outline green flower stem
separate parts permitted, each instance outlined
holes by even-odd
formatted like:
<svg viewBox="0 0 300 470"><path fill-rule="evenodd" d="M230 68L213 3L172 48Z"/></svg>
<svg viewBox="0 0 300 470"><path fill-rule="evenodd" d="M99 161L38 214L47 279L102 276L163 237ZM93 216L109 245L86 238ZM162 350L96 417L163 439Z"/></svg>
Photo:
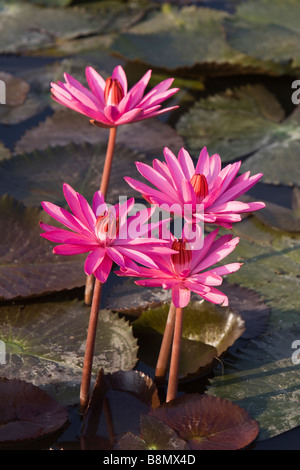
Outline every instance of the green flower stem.
<svg viewBox="0 0 300 470"><path fill-rule="evenodd" d="M169 402L175 399L176 397L178 385L179 365L181 348L182 337L183 321L183 308L176 308L175 324L174 329L174 333L172 347L171 359L169 377L167 393L166 402Z"/></svg>
<svg viewBox="0 0 300 470"><path fill-rule="evenodd" d="M158 386L164 381L166 374L169 361L172 344L174 329L176 309L173 303L171 302L169 311L166 323L159 355L158 358L156 367L155 372L155 381Z"/></svg>

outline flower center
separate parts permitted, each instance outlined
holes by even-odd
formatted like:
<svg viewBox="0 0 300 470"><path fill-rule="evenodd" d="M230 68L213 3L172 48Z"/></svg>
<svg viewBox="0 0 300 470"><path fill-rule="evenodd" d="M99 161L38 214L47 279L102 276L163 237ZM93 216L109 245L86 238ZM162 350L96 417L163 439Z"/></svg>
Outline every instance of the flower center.
<svg viewBox="0 0 300 470"><path fill-rule="evenodd" d="M208 194L209 193L207 180L204 174L194 174L190 181L193 187L196 197L197 197L201 200L203 200Z"/></svg>
<svg viewBox="0 0 300 470"><path fill-rule="evenodd" d="M104 97L107 105L118 105L124 96L124 91L118 79L114 79L110 77L106 79L106 83L104 91Z"/></svg>
<svg viewBox="0 0 300 470"><path fill-rule="evenodd" d="M98 217L96 223L95 228L95 232L97 237L99 241L108 245L111 241L115 240L119 232L119 217L116 218L110 211L106 212Z"/></svg>
<svg viewBox="0 0 300 470"><path fill-rule="evenodd" d="M172 249L178 251L178 253L174 254L171 255L171 258L173 266L174 271L176 274L180 274L183 271L190 268L190 265L192 257L192 253L188 246L186 240L179 239L174 241L172 245Z"/></svg>

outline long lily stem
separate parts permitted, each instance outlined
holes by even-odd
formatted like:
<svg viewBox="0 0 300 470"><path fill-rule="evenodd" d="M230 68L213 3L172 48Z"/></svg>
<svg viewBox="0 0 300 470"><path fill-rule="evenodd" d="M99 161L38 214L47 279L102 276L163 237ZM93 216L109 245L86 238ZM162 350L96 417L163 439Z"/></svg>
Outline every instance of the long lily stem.
<svg viewBox="0 0 300 470"><path fill-rule="evenodd" d="M88 276L86 284L86 291L85 300L87 304L91 306L90 316L88 328L85 355L84 359L80 395L80 409L82 413L85 410L89 400L92 369L93 360L98 319L102 290L102 283L97 279L95 279L93 288L90 287L91 280ZM105 162L101 181L100 190L106 199L110 176L115 145L117 128L115 127L110 128L109 138ZM89 298L86 297L89 292Z"/></svg>
<svg viewBox="0 0 300 470"><path fill-rule="evenodd" d="M107 195L108 188L110 177L113 159L115 145L116 139L117 127L111 127L110 129L107 149L105 161L102 176L100 187L100 191L101 191L105 199ZM86 281L84 300L86 305L91 305L92 301L95 280L94 275L87 276Z"/></svg>
<svg viewBox="0 0 300 470"><path fill-rule="evenodd" d="M183 308L176 308L176 313L172 349L169 376L167 393L166 402L170 402L170 401L175 399L176 397L178 385L179 363L180 357L182 337L183 319Z"/></svg>
<svg viewBox="0 0 300 470"><path fill-rule="evenodd" d="M175 320L176 308L172 302L171 302L167 319L164 332L162 341L160 351L157 362L155 372L155 381L157 385L159 385L164 382L167 371L171 350L174 330Z"/></svg>
<svg viewBox="0 0 300 470"><path fill-rule="evenodd" d="M102 283L96 278L94 289L90 315L87 336L84 360L80 393L80 409L83 413L88 403L90 394L90 388L92 367L94 351L96 335L98 319L98 315L101 298L102 288Z"/></svg>

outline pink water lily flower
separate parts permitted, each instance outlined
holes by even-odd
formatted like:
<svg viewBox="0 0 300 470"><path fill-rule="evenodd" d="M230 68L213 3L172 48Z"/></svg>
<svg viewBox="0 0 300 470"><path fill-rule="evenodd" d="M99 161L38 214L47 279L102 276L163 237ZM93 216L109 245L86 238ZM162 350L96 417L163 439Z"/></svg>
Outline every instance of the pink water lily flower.
<svg viewBox="0 0 300 470"><path fill-rule="evenodd" d="M221 285L223 280L222 276L236 271L241 267L241 263L232 263L216 267L211 267L219 262L234 250L239 241L238 237L233 238L231 234L221 236L217 239L218 228L206 236L203 240L202 248L198 249L194 248L192 243L188 244L186 240L186 227L184 227L181 239L177 239L171 234L169 235L170 241L170 248L174 249L178 253L162 256L158 254L155 259L159 269L138 266L133 262L115 273L121 276L132 276L146 278L135 281L136 285L154 287L161 287L172 290L172 300L176 308L187 306L190 300L191 292L194 292L207 301L225 306L229 305L227 296L214 287ZM198 230L202 230L199 225Z"/></svg>
<svg viewBox="0 0 300 470"><path fill-rule="evenodd" d="M156 223L150 224L146 223L153 213L153 209L144 209L132 216L127 215L134 205L134 197L124 203L108 207L101 192L97 191L93 198L92 208L83 196L78 193L68 184L63 184L64 195L72 213L50 202L42 202L42 207L49 215L69 229L67 230L40 222L40 226L45 231L40 236L60 244L54 247L53 252L62 255L72 255L84 253L89 253L84 266L86 274L92 274L103 283L106 281L114 262L124 269L128 261L134 261L150 268L157 268L153 253L170 254L170 249L165 241L147 236L151 232L166 223L169 219Z"/></svg>
<svg viewBox="0 0 300 470"><path fill-rule="evenodd" d="M241 161L229 164L222 169L220 156L216 153L210 157L205 146L200 153L198 160L195 166L189 152L182 147L177 158L169 148L164 148L165 163L155 158L152 166L136 161L137 168L141 175L149 181L153 186L149 186L130 177L124 177L130 186L142 194L147 201L169 210L175 214L184 217L186 221L214 223L229 229L232 228L232 224L241 220L241 213L256 211L266 206L263 202L253 202L247 203L236 200L243 194L255 185L263 175L262 173L250 176L250 171L237 176L241 166Z"/></svg>
<svg viewBox="0 0 300 470"><path fill-rule="evenodd" d="M129 123L138 121L164 113L178 107L176 106L161 109L161 103L169 98L177 92L179 88L173 88L169 89L174 79L170 78L163 81L154 87L144 96L145 91L150 79L152 71L150 69L129 91L128 88L127 78L124 69L119 65L113 69L112 76L106 79L102 78L93 67L86 67L86 77L89 89L84 86L78 81L67 73L64 74L65 82L51 83L51 88L52 96L57 102L90 118L93 122L101 127L114 127Z"/></svg>

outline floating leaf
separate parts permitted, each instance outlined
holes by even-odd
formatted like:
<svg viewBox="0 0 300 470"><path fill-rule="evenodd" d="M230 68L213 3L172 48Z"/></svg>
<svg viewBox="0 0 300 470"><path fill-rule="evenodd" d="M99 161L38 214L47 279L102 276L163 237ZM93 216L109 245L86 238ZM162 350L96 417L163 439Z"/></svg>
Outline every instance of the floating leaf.
<svg viewBox="0 0 300 470"><path fill-rule="evenodd" d="M152 12L143 20L126 32L118 36L111 46L112 51L128 60L140 62L168 70L180 69L187 67L200 66L200 72L207 71L211 74L217 74L238 72L257 73L265 72L282 73L283 67L271 62L264 62L235 50L227 42L223 23L226 18L230 17L229 13L217 9L197 7L196 5L186 6L179 8L164 4L160 10Z"/></svg>
<svg viewBox="0 0 300 470"><path fill-rule="evenodd" d="M250 338L254 338L263 333L267 327L270 315L270 308L258 294L252 290L236 285L237 284L232 285L225 281L224 281L221 287L222 292L228 297L230 309L242 318L245 326L245 330L241 337L244 340L249 340ZM241 347L241 343L239 341L237 346Z"/></svg>
<svg viewBox="0 0 300 470"><path fill-rule="evenodd" d="M63 301L55 303L35 303L24 307L14 306L3 306L0 310L0 338L5 343L6 357L6 363L1 366L2 374L10 378L17 378L28 381L45 389L50 393L65 402L69 400L76 403L79 398L79 387L81 380L87 328L90 309L82 302L76 301ZM107 373L112 373L121 370L131 370L137 362L137 342L132 334L132 330L127 321L107 310L100 310L97 329L97 335L93 365L93 373L97 374L101 367Z"/></svg>
<svg viewBox="0 0 300 470"><path fill-rule="evenodd" d="M87 144L77 145L71 144L67 146L52 147L42 151L35 151L30 154L19 155L11 159L2 161L0 165L0 178L1 184L0 195L8 194L23 202L27 206L33 206L40 207L41 201L50 201L59 205L66 205L62 189L63 183L68 183L91 203L94 193L99 190L107 147L107 142L94 145ZM111 172L110 183L107 196L107 202L114 204L118 203L121 196L129 198L136 195L135 191L128 186L123 177L127 172L128 166L132 167L131 172L135 170L134 161L139 160L144 160L143 156L126 148L120 144L116 144L114 155L114 164ZM136 169L136 176L139 174Z"/></svg>
<svg viewBox="0 0 300 470"><path fill-rule="evenodd" d="M265 208L259 211L254 214L261 222L273 228L281 231L292 232L300 232L300 219L299 215L298 210L294 210L280 205L268 202Z"/></svg>
<svg viewBox="0 0 300 470"><path fill-rule="evenodd" d="M292 139L288 139L284 141L279 141L259 151L244 163L243 168L246 171L250 170L250 171L255 173L258 168L263 174L262 182L269 184L294 186L295 185L299 185L300 176L299 159L299 154L300 138L296 140Z"/></svg>
<svg viewBox="0 0 300 470"><path fill-rule="evenodd" d="M2 376L0 379L0 393L1 397L0 410L0 445L17 444L22 443L41 438L53 433L61 428L68 421L68 411L64 406L58 403L50 396L38 387L26 382L15 379L8 379Z"/></svg>
<svg viewBox="0 0 300 470"><path fill-rule="evenodd" d="M158 287L156 288L151 288L139 286L136 285L133 278L116 277L109 291L105 301L105 306L112 310L135 317L140 316L143 312L145 310L150 307L156 307L162 303L168 302L170 299L170 292L164 289Z"/></svg>
<svg viewBox="0 0 300 470"><path fill-rule="evenodd" d="M39 61L34 64L30 63L29 67L24 66L19 72L17 77L14 76L11 80L11 88L7 88L10 99L7 105L0 108L0 123L7 125L12 125L21 123L28 119L33 117L42 112L51 111L50 106L53 110L63 108L52 99L50 89L50 83L56 81L63 80L63 76L64 72L73 75L86 85L85 68L88 64L84 60L80 59L72 60L71 58L53 62L49 60L48 64L40 66ZM26 85L29 89L25 96L25 100L21 101ZM18 87L17 92L18 100L14 99L14 88ZM102 72L104 77L106 75Z"/></svg>
<svg viewBox="0 0 300 470"><path fill-rule="evenodd" d="M256 439L259 429L257 424L244 409L227 400L212 396L191 394L178 398L151 411L150 414L163 422L176 431L180 438L186 441L190 449L195 450L236 450L245 448Z"/></svg>
<svg viewBox="0 0 300 470"><path fill-rule="evenodd" d="M261 60L272 61L286 66L287 71L300 66L299 29L298 19L300 14L300 7L299 2L292 0L283 1L279 0L261 0L263 1L250 0L239 5L234 15L230 18L226 18L224 22L227 37L230 44L233 48L243 53Z"/></svg>
<svg viewBox="0 0 300 470"><path fill-rule="evenodd" d="M196 301L191 303L185 308L184 315L181 356L180 360L179 375L181 379L191 374L195 374L205 367L212 363L213 359L220 355L240 337L244 330L244 323L240 316L235 314L228 308L224 308L216 306L205 301ZM140 342L139 357L146 363L153 365L156 363L169 309L169 303L153 309L149 307L139 318L132 323L134 333L144 339Z"/></svg>
<svg viewBox="0 0 300 470"><path fill-rule="evenodd" d="M194 153L197 158L202 148L206 145L210 155L218 153L224 161L234 160L259 150L275 140L275 134L280 128L279 124L284 117L284 112L274 95L267 90L262 84L244 86L233 90L228 90L221 94L213 95L199 101L185 114L184 113L178 121L176 129L184 139L187 146Z"/></svg>
<svg viewBox="0 0 300 470"><path fill-rule="evenodd" d="M0 72L0 79L5 83L6 99L6 105L10 106L14 106L21 105L24 101L29 91L30 87L28 83L20 78L11 74L4 72ZM3 106L0 107L2 113L2 109L3 111Z"/></svg>
<svg viewBox="0 0 300 470"><path fill-rule="evenodd" d="M0 220L1 240L0 263L0 299L7 300L42 295L50 292L81 287L85 282L85 275L83 267L84 260L82 256L67 257L55 256L52 252L52 246L40 236L41 230L38 222L45 216L39 209L27 208L9 196L3 196L0 200ZM44 220L50 222L47 216Z"/></svg>
<svg viewBox="0 0 300 470"><path fill-rule="evenodd" d="M231 400L248 410L259 423L260 431L259 440L266 440L300 425L298 404L300 395L300 383L299 362L293 363L292 358L293 353L297 352L293 347L293 343L299 336L299 327L289 330L285 327L283 331L276 331L259 339L251 341L247 348L235 355L229 357L230 361L225 361L224 375L218 376L211 380L207 393Z"/></svg>
<svg viewBox="0 0 300 470"><path fill-rule="evenodd" d="M261 432L259 439L265 439L282 433L294 426L300 426L298 404L300 389L300 378L297 367L292 361L293 350L292 343L299 338L299 316L300 304L298 295L300 284L299 276L300 256L300 234L290 234L272 228L262 223L255 217L249 217L233 227L233 233L241 238L234 252L234 259L244 263L238 274L234 273L228 278L228 282L249 288L257 292L271 310L268 325L263 335L257 337L248 342L245 349L240 350L235 353L231 352L224 360L225 366L225 374L213 380L208 390L212 395L218 395L238 403L251 413L253 417L259 421ZM228 263L233 259L233 255L228 255Z"/></svg>
<svg viewBox="0 0 300 470"><path fill-rule="evenodd" d="M45 48L47 46L55 44L58 39L65 40L72 38L81 37L99 32L108 24L110 19L104 16L96 15L87 12L82 8L75 8L71 7L67 9L47 7L47 9L27 3L2 1L1 17L0 22L0 49L1 53L22 53Z"/></svg>
<svg viewBox="0 0 300 470"><path fill-rule="evenodd" d="M0 78L5 84L6 92L6 104L0 106L0 123L6 125L17 124L31 117L44 109L44 104L37 99L37 97L30 88L30 84L25 80L20 77L9 74L4 72L0 72Z"/></svg>
<svg viewBox="0 0 300 470"><path fill-rule="evenodd" d="M237 260L244 263L238 274L234 273L228 277L228 283L242 286L257 292L270 308L272 312L269 319L269 327L282 327L282 318L287 328L298 320L300 305L299 296L295 295L300 286L299 274L300 258L300 239L299 234L290 234L273 229L263 224L255 217L250 217L237 224L233 229L234 234L241 238L233 254L228 255L228 261Z"/></svg>
<svg viewBox="0 0 300 470"><path fill-rule="evenodd" d="M72 143L78 145L85 143L93 144L106 143L108 138L108 132L90 124L89 120L84 116L69 110L59 109L36 127L27 131L16 144L14 151L15 154L27 153L37 150L44 150L49 147L62 146ZM168 146L177 151L183 146L183 141L179 135L168 125L160 122L154 119L138 122L128 126L124 125L119 127L117 133L117 144L141 153L146 153L153 158L161 154L164 146Z"/></svg>
<svg viewBox="0 0 300 470"><path fill-rule="evenodd" d="M186 442L178 437L175 431L161 421L150 415L142 415L140 419L140 429L141 437L129 432L123 435L118 442L118 449L123 450L188 450L189 448Z"/></svg>

